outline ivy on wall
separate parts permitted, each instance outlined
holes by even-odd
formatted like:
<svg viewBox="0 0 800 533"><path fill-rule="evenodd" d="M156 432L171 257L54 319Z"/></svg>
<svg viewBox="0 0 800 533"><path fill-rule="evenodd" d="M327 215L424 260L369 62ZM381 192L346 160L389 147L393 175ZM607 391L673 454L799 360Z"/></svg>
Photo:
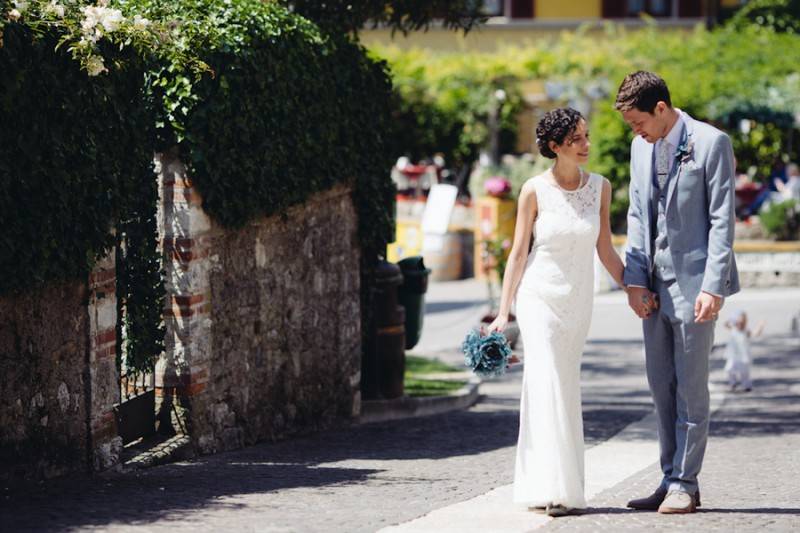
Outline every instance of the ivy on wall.
<svg viewBox="0 0 800 533"><path fill-rule="evenodd" d="M124 216L117 223L117 249L116 260L117 290L118 330L118 339L122 339L122 350L117 350L118 368L124 368L128 374L146 373L154 371L155 357L164 350L165 326L162 318L165 298L165 291L162 260L157 241L157 207L158 199L157 182L153 178L153 169L149 166L142 169L139 189L130 197L129 208Z"/></svg>
<svg viewBox="0 0 800 533"><path fill-rule="evenodd" d="M362 318L366 332L371 306L372 268L392 237L394 187L389 178L392 156L386 142L390 119L391 83L385 63L369 58L364 49L346 33L324 33L316 25L276 3L253 0L175 0L112 0L94 5L81 1L48 2L31 0L20 13L18 3L0 0L0 11L7 15L0 23L0 123L0 219L7 231L2 234L0 294L52 281L85 278L95 259L115 243L115 230L124 242L125 262L137 261L136 267L120 272L120 297L126 300L128 319L140 316L151 326L147 333L127 322L127 347L143 346L140 354L159 350L157 325L163 292L152 250L154 246L152 152L177 145L209 214L223 226L236 228L259 216L277 214L340 182L351 185L359 217L359 236L362 252ZM141 361L129 351L129 364L138 367Z"/></svg>
<svg viewBox="0 0 800 533"><path fill-rule="evenodd" d="M134 196L141 185L141 169L150 165L152 154L150 137L152 114L141 91L142 63L131 50L107 52L124 65L100 77L89 77L63 48L55 49L58 42L56 35L35 36L25 25L7 24L2 29L3 45L0 49L0 202L0 244L0 293L17 292L51 281L86 278L96 257L114 245L114 224L128 209L128 200Z"/></svg>
<svg viewBox="0 0 800 533"><path fill-rule="evenodd" d="M196 187L203 198L203 207L215 220L227 227L239 227L258 216L277 214L340 182L351 185L359 222L362 333L370 331L374 266L394 236L393 215L395 188L388 175L395 155L389 146L392 84L385 62L370 58L362 46L345 34L324 32L309 21L276 4L245 0L229 4L222 0L181 0L167 4L150 0L130 0L119 4L156 21L180 20L181 39L196 56L197 63L188 63L182 54L162 54L160 68L152 74L153 93L163 100L160 119L162 145L178 144ZM213 75L194 76L184 65L205 64Z"/></svg>

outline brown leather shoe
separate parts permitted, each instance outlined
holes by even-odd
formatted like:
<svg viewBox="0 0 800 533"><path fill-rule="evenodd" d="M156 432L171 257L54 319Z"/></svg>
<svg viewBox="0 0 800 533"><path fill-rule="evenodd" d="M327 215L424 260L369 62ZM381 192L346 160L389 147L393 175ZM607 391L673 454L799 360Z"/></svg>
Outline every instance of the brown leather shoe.
<svg viewBox="0 0 800 533"><path fill-rule="evenodd" d="M658 487L654 493L647 497L638 499L635 499L628 502L627 507L639 510L650 510L654 511L658 510L660 506L666 497L668 491L662 487ZM695 507L699 507L701 506L699 489L695 494Z"/></svg>
<svg viewBox="0 0 800 533"><path fill-rule="evenodd" d="M694 513L696 510L696 499L694 496L682 491L673 490L668 493L659 507L658 512L662 514L683 514Z"/></svg>

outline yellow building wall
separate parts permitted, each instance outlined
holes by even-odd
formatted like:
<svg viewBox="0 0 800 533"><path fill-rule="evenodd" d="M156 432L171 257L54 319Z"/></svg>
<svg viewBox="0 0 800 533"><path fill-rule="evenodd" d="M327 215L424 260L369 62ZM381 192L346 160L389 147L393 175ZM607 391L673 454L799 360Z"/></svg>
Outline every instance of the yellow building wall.
<svg viewBox="0 0 800 533"><path fill-rule="evenodd" d="M473 29L465 36L461 33L437 28L433 28L426 32L412 32L405 36L398 32L393 35L389 29L366 29L359 33L361 42L368 47L393 45L405 50L417 48L441 52L457 52L474 51L491 53L499 50L506 46L533 46L548 38L557 37L563 28L512 28L500 26L484 26Z"/></svg>
<svg viewBox="0 0 800 533"><path fill-rule="evenodd" d="M535 6L534 15L536 19L583 19L600 18L602 14L602 0L535 0Z"/></svg>

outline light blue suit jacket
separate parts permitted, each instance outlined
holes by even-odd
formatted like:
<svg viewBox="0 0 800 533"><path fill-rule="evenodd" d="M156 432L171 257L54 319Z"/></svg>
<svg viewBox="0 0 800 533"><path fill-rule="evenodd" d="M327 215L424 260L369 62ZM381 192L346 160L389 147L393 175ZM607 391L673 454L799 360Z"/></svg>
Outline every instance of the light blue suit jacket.
<svg viewBox="0 0 800 533"><path fill-rule="evenodd" d="M739 292L739 282L733 249L734 227L734 158L730 139L725 133L706 123L692 119L688 114L680 112L686 128L684 149L674 163L679 167L672 174L667 190L666 216L668 241L677 283L684 298L692 305L701 291L724 297ZM638 136L632 141L631 152L627 245L624 284L652 288L653 260L652 192L653 156L654 146Z"/></svg>

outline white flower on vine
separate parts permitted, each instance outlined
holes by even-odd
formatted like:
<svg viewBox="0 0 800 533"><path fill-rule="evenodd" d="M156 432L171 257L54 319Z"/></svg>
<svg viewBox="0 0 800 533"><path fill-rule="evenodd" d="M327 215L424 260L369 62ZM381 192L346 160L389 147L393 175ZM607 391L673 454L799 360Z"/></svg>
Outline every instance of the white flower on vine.
<svg viewBox="0 0 800 533"><path fill-rule="evenodd" d="M99 22L98 15L96 8L92 7L83 7L80 11L84 14L84 18L81 22L81 26L84 33L88 33L94 31Z"/></svg>
<svg viewBox="0 0 800 533"><path fill-rule="evenodd" d="M97 76L102 73L107 71L102 58L98 56L92 56L87 59L86 64L86 69L90 77L91 76Z"/></svg>
<svg viewBox="0 0 800 533"><path fill-rule="evenodd" d="M53 0L45 6L45 11L53 14L60 18L63 18L65 14L65 7L54 0Z"/></svg>
<svg viewBox="0 0 800 533"><path fill-rule="evenodd" d="M100 21L107 32L115 32L125 20L125 19L120 10L105 8Z"/></svg>
<svg viewBox="0 0 800 533"><path fill-rule="evenodd" d="M11 3L13 3L17 11L21 14L25 12L28 8L30 3L26 0L15 0Z"/></svg>
<svg viewBox="0 0 800 533"><path fill-rule="evenodd" d="M81 40L89 43L96 44L102 35L102 31L98 28L88 33L84 33L84 35Z"/></svg>
<svg viewBox="0 0 800 533"><path fill-rule="evenodd" d="M84 35L95 43L102 35L104 30L108 33L116 31L124 21L125 19L120 10L107 8L102 5L81 8L84 18L81 25Z"/></svg>
<svg viewBox="0 0 800 533"><path fill-rule="evenodd" d="M140 16L138 14L134 16L133 22L133 26L135 30L141 31L145 30L151 23L148 19Z"/></svg>

